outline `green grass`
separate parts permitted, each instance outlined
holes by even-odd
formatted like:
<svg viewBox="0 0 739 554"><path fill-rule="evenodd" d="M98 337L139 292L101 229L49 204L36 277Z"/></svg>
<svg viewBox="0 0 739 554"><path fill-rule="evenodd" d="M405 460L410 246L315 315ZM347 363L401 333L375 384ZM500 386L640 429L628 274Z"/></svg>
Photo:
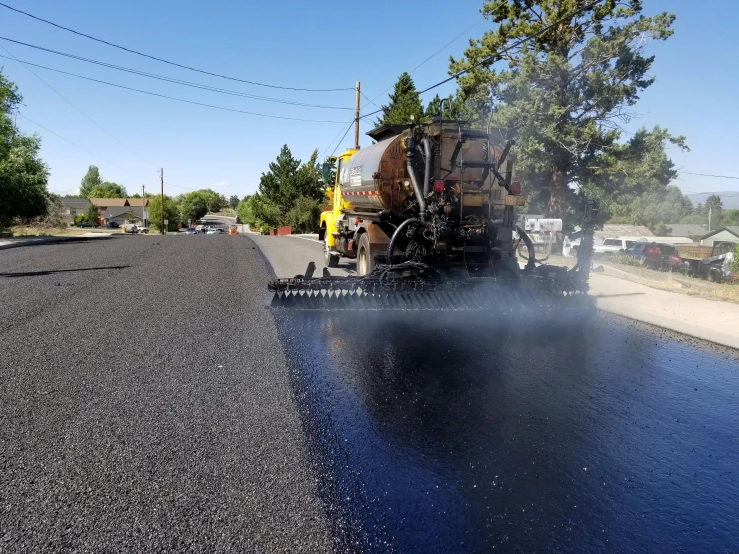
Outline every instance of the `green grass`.
<svg viewBox="0 0 739 554"><path fill-rule="evenodd" d="M628 266L639 267L644 267L644 264L642 260L637 259L630 256L626 256L622 255L623 256L614 256L610 261L614 263Z"/></svg>

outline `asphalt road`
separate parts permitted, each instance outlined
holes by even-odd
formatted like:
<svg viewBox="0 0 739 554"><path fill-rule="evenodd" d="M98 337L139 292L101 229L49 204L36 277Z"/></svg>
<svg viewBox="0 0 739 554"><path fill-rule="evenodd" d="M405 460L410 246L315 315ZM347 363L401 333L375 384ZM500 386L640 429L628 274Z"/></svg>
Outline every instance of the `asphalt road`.
<svg viewBox="0 0 739 554"><path fill-rule="evenodd" d="M0 427L0 552L325 552L332 549L330 529L306 456L308 450L273 319L263 305L264 282L269 278L260 254L246 236L117 236L108 240L23 247L0 252Z"/></svg>
<svg viewBox="0 0 739 554"><path fill-rule="evenodd" d="M321 245L298 237L196 236L122 236L98 242L27 246L0 252L0 381L0 552L72 551L317 552L487 552L494 551L665 552L725 552L739 549L739 440L739 357L737 353L618 319L526 325L466 314L276 314L264 309L266 280L304 272L309 260L322 265ZM353 263L337 267L336 274L352 274Z"/></svg>
<svg viewBox="0 0 739 554"><path fill-rule="evenodd" d="M521 324L468 313L302 313L278 313L277 320L305 428L321 476L319 491L325 501L334 535L344 544L369 552L603 552L739 552L739 407L739 353L615 317L601 316L592 321L545 321ZM321 245L289 237L260 237L256 240L280 277L302 273L310 260L321 268Z"/></svg>

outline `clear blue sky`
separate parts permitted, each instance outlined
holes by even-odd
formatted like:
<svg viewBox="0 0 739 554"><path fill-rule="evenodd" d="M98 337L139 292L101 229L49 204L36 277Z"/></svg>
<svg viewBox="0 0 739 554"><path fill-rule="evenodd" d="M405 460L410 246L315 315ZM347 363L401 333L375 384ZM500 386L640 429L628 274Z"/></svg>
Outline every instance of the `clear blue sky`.
<svg viewBox="0 0 739 554"><path fill-rule="evenodd" d="M463 35L412 74L419 90L446 77L448 55L460 56L469 37L479 37L490 24L479 17L480 0L413 2L378 1L355 3L333 1L239 2L232 0L130 0L126 2L94 2L90 0L3 0L10 5L99 38L177 62L254 81L309 88L353 87L356 80L371 99L390 87L400 73L412 69L459 34ZM345 125L288 121L227 112L156 98L38 69L33 70L102 128L93 124L15 60L0 59L5 75L19 86L25 101L20 114L84 148L89 154L20 116L17 123L25 132L38 132L43 138L42 156L51 168L50 190L60 193L74 193L89 164L99 165L103 178L124 184L130 193L158 186L157 168L164 167L167 194L205 187L240 196L255 191L259 177L286 142L298 158L306 159L314 148L324 149L351 121L352 111L285 105L191 89L109 69L0 41L1 45L19 59L162 94L243 110L298 118L343 121ZM710 10L694 0L643 0L646 15L668 10L678 14L673 38L648 46L657 57L652 72L658 79L635 108L639 115L627 128L660 124L674 133L686 135L692 152L671 151L678 168L697 173L739 175L739 113L735 101L739 94L739 6L730 0L712 0ZM333 106L353 108L354 91L319 93L287 91L251 86L190 72L124 52L60 30L0 7L1 36L145 71L256 95ZM676 183L686 192L739 190L739 181L682 175ZM369 124L362 123L362 141L366 146ZM377 109L362 98L363 113ZM451 83L437 90L442 94L454 88ZM349 146L353 139L351 131L341 145Z"/></svg>

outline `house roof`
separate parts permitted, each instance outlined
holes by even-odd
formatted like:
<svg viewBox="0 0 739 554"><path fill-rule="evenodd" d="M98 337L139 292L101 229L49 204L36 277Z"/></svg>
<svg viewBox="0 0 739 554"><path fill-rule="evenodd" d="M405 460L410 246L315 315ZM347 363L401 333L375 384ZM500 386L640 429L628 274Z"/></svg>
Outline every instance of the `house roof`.
<svg viewBox="0 0 739 554"><path fill-rule="evenodd" d="M90 203L88 199L84 198L62 198L61 201L62 205L68 207L77 209L81 208L85 209L89 207Z"/></svg>
<svg viewBox="0 0 739 554"><path fill-rule="evenodd" d="M89 201L93 204L98 207L125 206L127 201L127 198L90 198Z"/></svg>
<svg viewBox="0 0 739 554"><path fill-rule="evenodd" d="M727 227L723 227L710 232L710 233L706 234L702 237L703 239L708 238L717 234L724 231L727 231L732 234L739 238L739 226L729 226Z"/></svg>
<svg viewBox="0 0 739 554"><path fill-rule="evenodd" d="M706 233L706 229L702 226L698 224L666 224L666 227L669 229L668 236L678 236L682 237L695 236L702 236Z"/></svg>
<svg viewBox="0 0 739 554"><path fill-rule="evenodd" d="M614 224L605 224L602 230L595 231L594 236L597 238L634 237L651 237L655 235L646 227L638 225Z"/></svg>
<svg viewBox="0 0 739 554"><path fill-rule="evenodd" d="M104 212L103 217L107 218L116 217L127 213L131 210L137 217L141 218L142 214L141 207L137 207L127 206L113 206L107 208Z"/></svg>
<svg viewBox="0 0 739 554"><path fill-rule="evenodd" d="M138 207L147 206L150 200L149 198L127 198L126 200L130 206Z"/></svg>

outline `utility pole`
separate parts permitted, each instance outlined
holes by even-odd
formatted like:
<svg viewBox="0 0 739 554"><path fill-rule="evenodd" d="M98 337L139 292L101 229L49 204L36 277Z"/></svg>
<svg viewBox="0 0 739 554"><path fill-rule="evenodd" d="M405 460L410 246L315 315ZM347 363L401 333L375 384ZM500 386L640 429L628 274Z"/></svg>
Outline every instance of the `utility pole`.
<svg viewBox="0 0 739 554"><path fill-rule="evenodd" d="M354 148L359 150L359 139L360 105L360 83L358 80L356 83L355 112L355 144Z"/></svg>
<svg viewBox="0 0 739 554"><path fill-rule="evenodd" d="M164 187L163 178L163 168L161 168L160 171L161 194L161 234L165 235L166 231L164 227L164 198L163 185Z"/></svg>
<svg viewBox="0 0 739 554"><path fill-rule="evenodd" d="M712 209L712 208L713 207L709 207L708 222L708 232L712 231L711 230Z"/></svg>
<svg viewBox="0 0 739 554"><path fill-rule="evenodd" d="M145 228L147 226L146 223L147 218L146 217L146 212L145 191L145 185L142 184L142 222Z"/></svg>

